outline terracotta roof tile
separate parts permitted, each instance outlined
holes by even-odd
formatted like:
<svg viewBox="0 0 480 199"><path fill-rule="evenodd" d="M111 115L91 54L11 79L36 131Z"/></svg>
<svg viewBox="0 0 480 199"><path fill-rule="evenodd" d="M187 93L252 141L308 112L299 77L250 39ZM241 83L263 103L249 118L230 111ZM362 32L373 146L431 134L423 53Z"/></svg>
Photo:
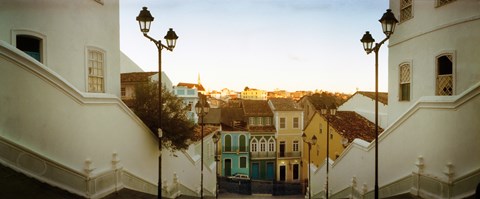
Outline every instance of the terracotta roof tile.
<svg viewBox="0 0 480 199"><path fill-rule="evenodd" d="M204 137L208 136L210 134L220 130L220 128L219 126L211 125L206 124L204 127L203 131ZM197 141L201 139L201 127L202 126L198 125L194 128L194 136L193 141Z"/></svg>
<svg viewBox="0 0 480 199"><path fill-rule="evenodd" d="M197 88L198 91L205 91L205 90L202 84L186 83L181 82L177 84L177 86L181 86L189 88Z"/></svg>
<svg viewBox="0 0 480 199"><path fill-rule="evenodd" d="M327 116L330 120L330 125L340 134L350 142L357 138L370 142L375 139L375 124L369 121L365 118L358 114L352 111L337 111L337 114L334 116ZM379 127L379 135L384 130Z"/></svg>
<svg viewBox="0 0 480 199"><path fill-rule="evenodd" d="M256 117L263 116L263 117L267 116L273 117L273 113L270 108L266 100L242 100L242 105L245 117L256 116Z"/></svg>
<svg viewBox="0 0 480 199"><path fill-rule="evenodd" d="M382 104L388 105L388 93L384 92L379 92L378 94L378 98L379 102L384 103ZM359 91L357 91L354 95L357 93L361 94L372 99L373 100L375 100L375 92Z"/></svg>
<svg viewBox="0 0 480 199"><path fill-rule="evenodd" d="M335 104L337 107L344 102L340 99L335 97L335 96L323 93L321 94L316 94L309 96L305 96L307 100L311 102L311 103L315 108L317 110L321 110L325 105L330 106L332 105L330 104Z"/></svg>
<svg viewBox="0 0 480 199"><path fill-rule="evenodd" d="M272 104L274 108L274 111L302 111L293 100L294 99L288 98L271 98L273 99L269 99Z"/></svg>
<svg viewBox="0 0 480 199"><path fill-rule="evenodd" d="M221 120L222 130L232 131L237 130L246 130L246 123L244 120L244 115L243 110L242 108L234 107L222 107L221 110Z"/></svg>
<svg viewBox="0 0 480 199"><path fill-rule="evenodd" d="M149 77L158 73L159 72L133 72L131 73L122 73L121 76L121 81L122 83L129 82L147 82L149 81Z"/></svg>

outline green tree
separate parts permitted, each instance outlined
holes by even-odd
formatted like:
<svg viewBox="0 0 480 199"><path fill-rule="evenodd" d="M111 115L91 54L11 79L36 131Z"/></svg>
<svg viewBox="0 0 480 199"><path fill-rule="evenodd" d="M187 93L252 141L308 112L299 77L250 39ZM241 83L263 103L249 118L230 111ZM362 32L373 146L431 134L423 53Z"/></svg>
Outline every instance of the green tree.
<svg viewBox="0 0 480 199"><path fill-rule="evenodd" d="M172 151L180 150L188 148L188 140L193 140L194 136L194 129L195 125L194 122L188 119L186 114L187 114L188 107L184 105L182 100L175 96L164 87L162 88L162 101L163 105L162 116L162 129L163 133L162 142L163 147L167 148ZM149 128L156 136L159 126L159 119L158 109L159 111L158 94L159 91L157 83L150 82L148 83L138 84L135 88L135 96L132 108L135 113Z"/></svg>

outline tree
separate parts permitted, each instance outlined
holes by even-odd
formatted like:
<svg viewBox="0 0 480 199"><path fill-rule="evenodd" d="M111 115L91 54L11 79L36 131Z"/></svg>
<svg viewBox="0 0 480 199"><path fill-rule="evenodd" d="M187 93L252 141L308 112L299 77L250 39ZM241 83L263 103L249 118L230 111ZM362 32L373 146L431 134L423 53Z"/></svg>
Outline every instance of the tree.
<svg viewBox="0 0 480 199"><path fill-rule="evenodd" d="M180 150L188 148L188 140L194 139L194 129L195 125L194 122L188 119L186 114L188 109L183 103L183 101L171 93L163 86L162 93L162 101L163 105L162 116L162 128L163 134L162 141L162 145L172 151ZM159 108L158 97L158 83L151 82L147 83L137 84L135 88L135 96L132 108L135 113L149 128L156 136L159 126L159 116L158 112Z"/></svg>

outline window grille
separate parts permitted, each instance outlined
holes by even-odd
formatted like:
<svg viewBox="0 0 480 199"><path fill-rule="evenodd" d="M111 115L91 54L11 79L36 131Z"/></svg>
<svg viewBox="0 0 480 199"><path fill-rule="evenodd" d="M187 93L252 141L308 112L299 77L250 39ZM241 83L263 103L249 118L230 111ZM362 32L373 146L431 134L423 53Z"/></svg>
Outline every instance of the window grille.
<svg viewBox="0 0 480 199"><path fill-rule="evenodd" d="M410 65L408 64L402 64L400 67L400 101L409 101L410 99Z"/></svg>
<svg viewBox="0 0 480 199"><path fill-rule="evenodd" d="M300 118L297 117L293 118L293 128L299 128L299 119Z"/></svg>
<svg viewBox="0 0 480 199"><path fill-rule="evenodd" d="M295 152L299 151L299 141L293 141L293 151Z"/></svg>
<svg viewBox="0 0 480 199"><path fill-rule="evenodd" d="M284 118L280 118L280 128L285 128L286 126L285 121L286 123L286 119Z"/></svg>
<svg viewBox="0 0 480 199"><path fill-rule="evenodd" d="M413 0L401 0L400 5L400 22L402 22L410 19L413 18Z"/></svg>
<svg viewBox="0 0 480 199"><path fill-rule="evenodd" d="M455 0L436 0L436 7L438 7L443 6L452 2L457 1Z"/></svg>
<svg viewBox="0 0 480 199"><path fill-rule="evenodd" d="M437 83L436 90L436 95L453 95L453 87L454 89L453 80L453 73L452 75L453 69L453 57L450 53L449 55L444 55L437 58L437 72L436 85Z"/></svg>

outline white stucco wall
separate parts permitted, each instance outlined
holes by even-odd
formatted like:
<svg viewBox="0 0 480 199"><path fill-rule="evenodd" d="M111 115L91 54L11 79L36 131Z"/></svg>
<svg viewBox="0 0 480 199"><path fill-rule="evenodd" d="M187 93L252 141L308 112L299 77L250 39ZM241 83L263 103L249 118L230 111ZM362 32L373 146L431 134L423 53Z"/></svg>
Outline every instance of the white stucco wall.
<svg viewBox="0 0 480 199"><path fill-rule="evenodd" d="M120 96L120 61L119 28L119 4L118 0L102 0L103 5L93 0L69 1L47 0L16 0L14 1L4 0L0 2L0 39L15 46L15 34L20 34L25 33L43 37L44 43L45 65L54 71L59 74L79 90L83 92L87 92L87 48L94 48L99 49L105 52L105 62L106 66L105 77L105 92Z"/></svg>
<svg viewBox="0 0 480 199"><path fill-rule="evenodd" d="M454 81L454 95L461 93L476 83L480 81L480 49L477 41L480 40L480 0L459 0L435 9L434 1L413 1L413 6L414 16L412 19L399 23L389 42L389 123L393 122L407 110L422 96L431 96L435 95L436 77L436 56L446 52L452 52L454 55L453 67ZM411 97L410 101L399 101L399 65L404 62L409 62L411 65ZM391 0L390 5L395 16L399 17L399 1Z"/></svg>
<svg viewBox="0 0 480 199"><path fill-rule="evenodd" d="M122 52L120 52L120 67L121 73L141 72L144 72L143 69L142 69L126 55Z"/></svg>
<svg viewBox="0 0 480 199"><path fill-rule="evenodd" d="M375 101L370 98L358 93L353 96L347 101L340 106L338 107L338 111L353 111L359 114L367 119L373 123L375 122ZM388 105L379 102L378 105L378 111L379 115L378 119L379 123L379 126L384 129L387 127L388 123L388 117L387 113Z"/></svg>
<svg viewBox="0 0 480 199"><path fill-rule="evenodd" d="M83 93L60 76L45 66L40 64L14 47L0 40L0 91L0 136L78 172L85 173L85 162L88 158L93 164L92 176L112 168L112 154L116 152L124 168L140 178L153 184L157 183L158 151L158 146L156 138L141 121L115 95Z"/></svg>

